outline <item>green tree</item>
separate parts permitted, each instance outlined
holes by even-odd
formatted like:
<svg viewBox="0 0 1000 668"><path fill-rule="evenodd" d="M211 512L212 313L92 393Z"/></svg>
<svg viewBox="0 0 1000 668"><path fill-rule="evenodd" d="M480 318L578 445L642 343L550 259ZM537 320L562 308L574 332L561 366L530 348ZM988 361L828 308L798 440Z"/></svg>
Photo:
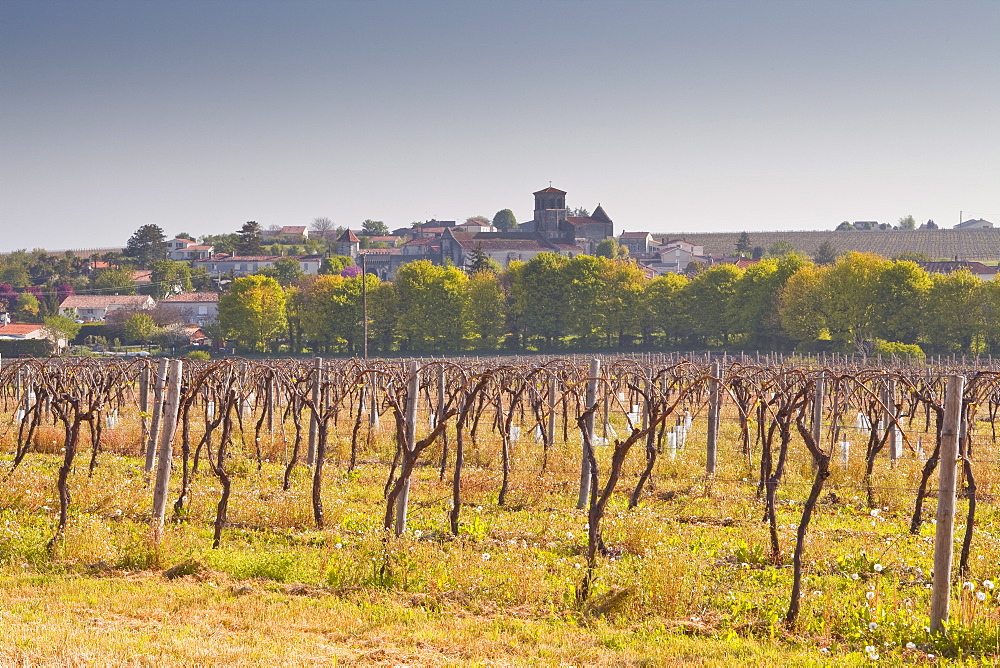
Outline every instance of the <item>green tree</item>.
<svg viewBox="0 0 1000 668"><path fill-rule="evenodd" d="M238 234L238 238L235 244L235 252L241 256L259 256L264 253L263 240L263 231L260 225L255 221L247 221L241 228Z"/></svg>
<svg viewBox="0 0 1000 668"><path fill-rule="evenodd" d="M480 271L472 274L468 282L468 315L471 326L473 347L482 350L494 350L498 349L506 333L506 322L507 300L494 271Z"/></svg>
<svg viewBox="0 0 1000 668"><path fill-rule="evenodd" d="M91 282L90 288L101 294L112 294L133 295L137 293L136 285L134 279L134 270L130 265L121 267L112 267L100 270L95 275Z"/></svg>
<svg viewBox="0 0 1000 668"><path fill-rule="evenodd" d="M645 342L649 342L653 333L662 334L667 341L675 341L689 329L681 301L683 289L690 281L682 274L669 273L653 279L645 284L642 299L642 319L641 323Z"/></svg>
<svg viewBox="0 0 1000 668"><path fill-rule="evenodd" d="M646 282L645 275L635 263L609 260L602 262L601 288L595 313L598 318L599 328L609 347L613 345L624 346L641 332L644 287Z"/></svg>
<svg viewBox="0 0 1000 668"><path fill-rule="evenodd" d="M526 263L511 268L511 289L514 302L513 313L525 337L539 336L545 339L549 347L552 347L557 339L567 333L569 311L567 289L563 273L569 258L554 253L544 252L537 255Z"/></svg>
<svg viewBox="0 0 1000 668"><path fill-rule="evenodd" d="M367 219L362 223L362 235L367 236L387 236L390 232L386 224L382 221Z"/></svg>
<svg viewBox="0 0 1000 668"><path fill-rule="evenodd" d="M165 258L167 251L166 239L163 231L158 225L148 224L140 227L129 239L122 253L124 257L130 260L140 269L150 269L154 262Z"/></svg>
<svg viewBox="0 0 1000 668"><path fill-rule="evenodd" d="M827 306L827 324L831 338L836 341L846 350L853 350L860 344L872 341L875 337L875 328L878 316L878 288L883 276L893 263L880 256L867 253L849 252L841 257L824 276L824 302Z"/></svg>
<svg viewBox="0 0 1000 668"><path fill-rule="evenodd" d="M178 234L173 238L178 239L184 239L192 241L195 241L195 237L185 232L183 232Z"/></svg>
<svg viewBox="0 0 1000 668"><path fill-rule="evenodd" d="M783 330L788 337L801 344L810 344L820 338L829 338L829 329L827 325L825 300L824 277L830 271L829 267L817 267L811 263L803 266L788 278L780 294L779 316Z"/></svg>
<svg viewBox="0 0 1000 668"><path fill-rule="evenodd" d="M193 290L192 276L193 272L192 267L186 262L167 260L160 260L152 264L151 284L148 293L158 299L162 299L171 295L183 292L189 292Z"/></svg>
<svg viewBox="0 0 1000 668"><path fill-rule="evenodd" d="M500 265L483 250L481 242L470 252L467 264L467 271L472 274L483 272L488 272L494 274L498 274L501 269Z"/></svg>
<svg viewBox="0 0 1000 668"><path fill-rule="evenodd" d="M914 217L911 215L907 215L907 216L900 218L898 222L898 229L903 230L912 230L916 229L916 223Z"/></svg>
<svg viewBox="0 0 1000 668"><path fill-rule="evenodd" d="M599 306L603 290L604 266L610 260L587 255L579 255L570 259L562 269L562 279L565 285L566 315L566 332L581 337L584 346L595 345L601 323Z"/></svg>
<svg viewBox="0 0 1000 668"><path fill-rule="evenodd" d="M384 352L389 352L395 345L398 334L397 326L402 309L396 289L392 283L385 282L375 284L374 288L368 291L371 346L375 349Z"/></svg>
<svg viewBox="0 0 1000 668"><path fill-rule="evenodd" d="M743 231L738 238L735 247L736 254L746 257L751 253L753 247L749 235L747 231Z"/></svg>
<svg viewBox="0 0 1000 668"><path fill-rule="evenodd" d="M463 350L470 328L467 315L467 287L468 279L465 273L453 267L437 266L426 260L405 263L398 271L393 283L401 306L397 329L406 342L406 349L416 351L457 352Z"/></svg>
<svg viewBox="0 0 1000 668"><path fill-rule="evenodd" d="M988 312L985 283L965 270L946 274L931 274L932 284L928 292L922 322L921 340L926 342L931 353L981 353Z"/></svg>
<svg viewBox="0 0 1000 668"><path fill-rule="evenodd" d="M767 257L781 257L793 252L797 252L796 248L789 242L784 240L778 240L767 251Z"/></svg>
<svg viewBox="0 0 1000 668"><path fill-rule="evenodd" d="M147 343L151 341L158 332L159 328L151 316L146 313L133 313L123 322L123 331L126 341L134 343Z"/></svg>
<svg viewBox="0 0 1000 668"><path fill-rule="evenodd" d="M504 210L497 211L492 220L492 226L496 228L497 230L505 232L507 231L516 230L518 226L514 213L509 209L502 209Z"/></svg>
<svg viewBox="0 0 1000 668"><path fill-rule="evenodd" d="M602 257L614 260L627 258L629 254L628 249L614 238L608 237L599 242L595 250L595 256Z"/></svg>
<svg viewBox="0 0 1000 668"><path fill-rule="evenodd" d="M891 263L883 272L875 288L874 300L876 305L873 320L873 335L886 341L910 344L916 343L920 332L921 316L932 282L929 274L915 263L908 261L897 261Z"/></svg>
<svg viewBox="0 0 1000 668"><path fill-rule="evenodd" d="M748 267L737 281L735 295L730 302L729 318L735 334L743 336L749 346L766 349L781 348L789 342L784 334L779 313L781 294L788 279L808 262L801 254L793 253L778 259L766 259Z"/></svg>
<svg viewBox="0 0 1000 668"><path fill-rule="evenodd" d="M254 273L265 276L269 276L276 279L283 287L287 288L306 275L298 260L293 257L281 257L268 267L263 267Z"/></svg>
<svg viewBox="0 0 1000 668"><path fill-rule="evenodd" d="M813 253L813 260L820 265L829 265L835 263L840 254L834 245L828 240L824 240Z"/></svg>
<svg viewBox="0 0 1000 668"><path fill-rule="evenodd" d="M219 303L219 323L224 336L234 340L245 349L257 351L265 351L272 347L287 325L285 306L286 300L285 292L277 281L270 277L254 275L234 279L229 292L221 297Z"/></svg>
<svg viewBox="0 0 1000 668"><path fill-rule="evenodd" d="M45 331L49 338L56 342L63 341L67 343L73 340L79 333L82 325L69 318L63 316L55 315L44 319Z"/></svg>
<svg viewBox="0 0 1000 668"><path fill-rule="evenodd" d="M338 274L346 268L353 265L354 261L351 257L343 255L332 255L324 259L319 270L319 274Z"/></svg>
<svg viewBox="0 0 1000 668"><path fill-rule="evenodd" d="M742 274L742 270L732 264L721 264L709 268L692 279L683 290L682 303L690 323L690 332L694 339L708 345L728 344L730 336L734 329L731 319L732 308L731 303L735 296L737 283Z"/></svg>
<svg viewBox="0 0 1000 668"><path fill-rule="evenodd" d="M30 322L39 316L40 309L40 302L32 293L25 292L18 295L16 303L16 312L20 320Z"/></svg>
<svg viewBox="0 0 1000 668"><path fill-rule="evenodd" d="M240 239L239 234L233 233L228 233L217 235L207 235L202 238L202 243L213 247L215 253L233 254L237 252L237 245Z"/></svg>

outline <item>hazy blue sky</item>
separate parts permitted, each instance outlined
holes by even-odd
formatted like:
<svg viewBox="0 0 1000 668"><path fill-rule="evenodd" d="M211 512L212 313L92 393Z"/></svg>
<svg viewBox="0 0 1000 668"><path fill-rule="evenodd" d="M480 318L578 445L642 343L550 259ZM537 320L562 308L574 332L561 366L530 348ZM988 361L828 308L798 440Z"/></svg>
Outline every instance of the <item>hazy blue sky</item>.
<svg viewBox="0 0 1000 668"><path fill-rule="evenodd" d="M600 201L620 229L671 232L703 230L830 229L843 220L895 221L906 214L952 226L960 215L1000 219L1000 2L835 1L641 2L504 1L398 2L3 0L0 11L0 249L121 245L138 226L155 222L169 234L234 232L247 219L270 225L305 225L320 215L356 228L368 217L396 227L427 218L458 219L511 207L519 221L531 218L532 192L551 183L568 192L568 205L594 208Z"/></svg>

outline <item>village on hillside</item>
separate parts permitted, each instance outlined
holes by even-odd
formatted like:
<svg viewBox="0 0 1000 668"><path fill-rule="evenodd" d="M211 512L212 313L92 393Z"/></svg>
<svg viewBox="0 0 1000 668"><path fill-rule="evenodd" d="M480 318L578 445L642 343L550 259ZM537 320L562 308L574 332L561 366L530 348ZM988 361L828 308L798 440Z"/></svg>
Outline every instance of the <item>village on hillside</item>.
<svg viewBox="0 0 1000 668"><path fill-rule="evenodd" d="M595 256L629 264L648 281L668 274L692 278L709 268L729 264L743 270L766 258L797 252L821 264L830 264L847 251L863 251L916 262L925 271L944 275L963 270L982 280L994 279L1000 254L1000 231L983 218L964 221L951 230L941 230L932 220L917 227L911 216L894 226L871 221L845 222L828 232L693 233L671 236L619 227L600 203L592 210L568 208L565 191L550 186L534 193L533 219L518 223L509 208L498 212L492 220L477 215L463 222L433 219L390 231L383 222L367 220L360 229L337 227L326 218L317 218L312 225L263 227L251 220L238 233L194 237L187 233L168 240L157 225L143 225L122 249L90 254L67 252L54 261L53 274L29 267L31 256L44 257L44 251L18 251L3 257L0 278L0 341L46 341L57 349L67 348L75 332L59 332L44 323L44 316L58 316L79 325L110 324L109 332L91 327L87 343L109 344L112 338L149 340L154 329L175 348L211 346L213 331L218 339L219 300L235 279L255 275L272 276L286 285L301 277L339 274L350 278L364 273L390 283L409 262L425 261L439 267L455 267L469 274L486 266L504 270L547 253L566 258ZM141 313L144 331L124 333L123 323Z"/></svg>

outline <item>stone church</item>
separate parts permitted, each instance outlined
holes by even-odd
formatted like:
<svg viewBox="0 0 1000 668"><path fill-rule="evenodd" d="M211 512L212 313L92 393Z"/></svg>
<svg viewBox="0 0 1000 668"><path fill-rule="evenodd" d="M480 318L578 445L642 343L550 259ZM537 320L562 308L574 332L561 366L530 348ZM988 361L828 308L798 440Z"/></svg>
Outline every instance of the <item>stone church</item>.
<svg viewBox="0 0 1000 668"><path fill-rule="evenodd" d="M566 204L566 192L551 186L534 193L534 209L533 220L519 225L522 232L536 232L552 243L573 244L581 247L589 254L593 254L601 240L614 236L614 223L599 203L594 213L587 217L569 216Z"/></svg>

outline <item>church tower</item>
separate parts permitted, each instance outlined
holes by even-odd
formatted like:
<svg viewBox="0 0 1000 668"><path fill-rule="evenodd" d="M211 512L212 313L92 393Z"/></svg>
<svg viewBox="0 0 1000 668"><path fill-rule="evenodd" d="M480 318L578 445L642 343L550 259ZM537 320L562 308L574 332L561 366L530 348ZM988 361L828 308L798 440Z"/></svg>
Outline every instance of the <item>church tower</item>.
<svg viewBox="0 0 1000 668"><path fill-rule="evenodd" d="M565 201L566 192L555 188L551 186L547 188L533 193L535 201L534 208L534 219L536 226L535 230L539 232L547 239L552 239L561 236L565 227L567 212Z"/></svg>

